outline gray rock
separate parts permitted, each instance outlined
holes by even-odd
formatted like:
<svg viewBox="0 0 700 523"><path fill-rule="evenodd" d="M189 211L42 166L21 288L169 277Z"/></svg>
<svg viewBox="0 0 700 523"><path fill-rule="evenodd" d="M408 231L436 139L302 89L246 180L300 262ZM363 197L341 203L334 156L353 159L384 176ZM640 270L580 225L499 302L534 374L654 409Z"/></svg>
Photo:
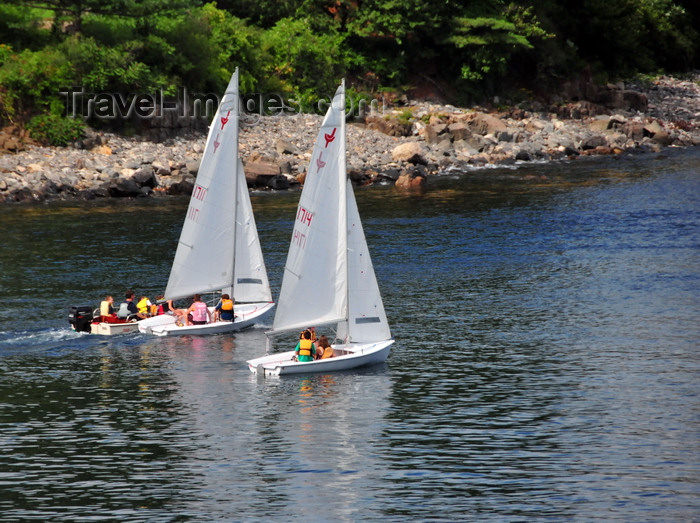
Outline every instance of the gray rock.
<svg viewBox="0 0 700 523"><path fill-rule="evenodd" d="M278 139L276 145L276 150L278 154L292 154L296 155L300 153L298 149L290 140Z"/></svg>
<svg viewBox="0 0 700 523"><path fill-rule="evenodd" d="M134 172L132 178L136 183L142 187L147 186L145 187L155 188L158 184L157 178L153 170L150 166L142 166Z"/></svg>
<svg viewBox="0 0 700 523"><path fill-rule="evenodd" d="M594 149L600 146L607 146L607 141L604 136L600 135L593 135L583 139L581 143L581 150L587 150Z"/></svg>

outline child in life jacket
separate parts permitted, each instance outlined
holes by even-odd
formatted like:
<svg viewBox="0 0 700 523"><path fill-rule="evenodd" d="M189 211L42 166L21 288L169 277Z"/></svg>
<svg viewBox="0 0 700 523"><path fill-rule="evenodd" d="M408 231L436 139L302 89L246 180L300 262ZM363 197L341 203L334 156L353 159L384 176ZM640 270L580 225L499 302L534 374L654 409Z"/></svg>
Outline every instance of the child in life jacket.
<svg viewBox="0 0 700 523"><path fill-rule="evenodd" d="M311 339L311 332L308 330L306 330L302 333L301 338L295 348L296 357L298 362L308 362L313 361L316 353L316 349L314 344Z"/></svg>
<svg viewBox="0 0 700 523"><path fill-rule="evenodd" d="M202 325L211 321L211 314L206 304L201 299L201 295L195 294L193 298L193 303L187 310L188 325Z"/></svg>
<svg viewBox="0 0 700 523"><path fill-rule="evenodd" d="M234 321L234 303L228 294L224 293L215 308L215 321L221 320L222 321Z"/></svg>

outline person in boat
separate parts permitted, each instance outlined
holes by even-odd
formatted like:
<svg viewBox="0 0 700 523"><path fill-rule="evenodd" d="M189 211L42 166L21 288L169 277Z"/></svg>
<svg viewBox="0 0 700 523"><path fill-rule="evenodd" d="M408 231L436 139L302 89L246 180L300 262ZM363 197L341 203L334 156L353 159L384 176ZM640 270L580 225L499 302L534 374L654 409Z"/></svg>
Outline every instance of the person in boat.
<svg viewBox="0 0 700 523"><path fill-rule="evenodd" d="M180 309L175 307L172 300L168 300L166 303L170 314L174 315L176 319L176 323L183 327L187 322L187 311L184 309Z"/></svg>
<svg viewBox="0 0 700 523"><path fill-rule="evenodd" d="M156 310L156 315L162 315L164 314L173 315L173 312L171 308L171 300L164 301L164 295L156 295L156 302L157 303Z"/></svg>
<svg viewBox="0 0 700 523"><path fill-rule="evenodd" d="M193 302L187 310L186 313L188 322L187 325L204 325L211 321L211 314L206 304L201 299L201 294L195 294L193 298Z"/></svg>
<svg viewBox="0 0 700 523"><path fill-rule="evenodd" d="M125 301L121 303L119 308L117 312L117 317L121 319L127 320L131 320L133 319L137 320L144 319L147 317L145 314L139 313L138 309L134 300L135 295L134 291L129 290L125 294Z"/></svg>
<svg viewBox="0 0 700 523"><path fill-rule="evenodd" d="M228 294L224 293L215 308L214 317L214 321L234 321L234 303Z"/></svg>
<svg viewBox="0 0 700 523"><path fill-rule="evenodd" d="M107 295L100 305L100 317L109 317L115 314L114 304L113 306L114 300L111 295Z"/></svg>
<svg viewBox="0 0 700 523"><path fill-rule="evenodd" d="M313 361L316 353L316 348L311 339L312 335L310 330L305 330L301 335L301 337L294 350L296 354L297 361L302 362L308 362Z"/></svg>
<svg viewBox="0 0 700 523"><path fill-rule="evenodd" d="M317 344L317 348L316 359L324 359L329 358L333 356L333 350L328 340L327 336L321 335L318 340Z"/></svg>
<svg viewBox="0 0 700 523"><path fill-rule="evenodd" d="M156 315L162 315L164 314L176 317L176 323L181 326L186 323L186 311L183 309L179 309L175 307L172 300L164 300L164 295L160 295L156 298L158 305L157 304Z"/></svg>
<svg viewBox="0 0 700 523"><path fill-rule="evenodd" d="M142 296L136 305L137 309L140 314L144 314L147 317L154 315L155 311L155 306L151 303L149 298L145 296Z"/></svg>

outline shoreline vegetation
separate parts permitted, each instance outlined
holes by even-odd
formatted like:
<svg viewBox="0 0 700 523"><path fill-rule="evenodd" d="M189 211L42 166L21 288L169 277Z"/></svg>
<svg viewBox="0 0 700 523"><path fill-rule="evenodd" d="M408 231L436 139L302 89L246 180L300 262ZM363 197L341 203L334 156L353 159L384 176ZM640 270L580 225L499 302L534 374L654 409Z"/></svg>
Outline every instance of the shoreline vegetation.
<svg viewBox="0 0 700 523"><path fill-rule="evenodd" d="M480 107L461 108L424 101L403 101L351 120L348 128L348 174L356 185L391 184L408 189L422 189L430 185L430 178L446 172L547 161L572 160L582 156L661 152L666 147L700 146L700 71L681 78L662 76L643 84L584 85L570 86L568 101L563 99L547 104L533 102L514 107ZM34 144L18 128L8 127L0 131L0 203L54 200L82 200L112 197L151 197L191 194L206 138L206 130L178 129L176 123L167 128L155 128L141 136L128 137L89 129L84 138L66 147L46 147ZM323 117L314 113L256 117L242 123L239 147L250 189L293 190L303 183L316 133Z"/></svg>

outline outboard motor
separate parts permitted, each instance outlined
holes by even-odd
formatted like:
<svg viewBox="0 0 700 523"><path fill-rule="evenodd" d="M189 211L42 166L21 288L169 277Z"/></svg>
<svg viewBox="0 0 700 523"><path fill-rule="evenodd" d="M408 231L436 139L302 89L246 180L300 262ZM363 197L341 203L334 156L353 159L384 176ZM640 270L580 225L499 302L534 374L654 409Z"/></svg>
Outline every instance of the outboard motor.
<svg viewBox="0 0 700 523"><path fill-rule="evenodd" d="M93 318L92 307L88 306L83 306L75 307L76 306L70 308L68 318L68 320L74 330L78 332L91 332L91 323Z"/></svg>

